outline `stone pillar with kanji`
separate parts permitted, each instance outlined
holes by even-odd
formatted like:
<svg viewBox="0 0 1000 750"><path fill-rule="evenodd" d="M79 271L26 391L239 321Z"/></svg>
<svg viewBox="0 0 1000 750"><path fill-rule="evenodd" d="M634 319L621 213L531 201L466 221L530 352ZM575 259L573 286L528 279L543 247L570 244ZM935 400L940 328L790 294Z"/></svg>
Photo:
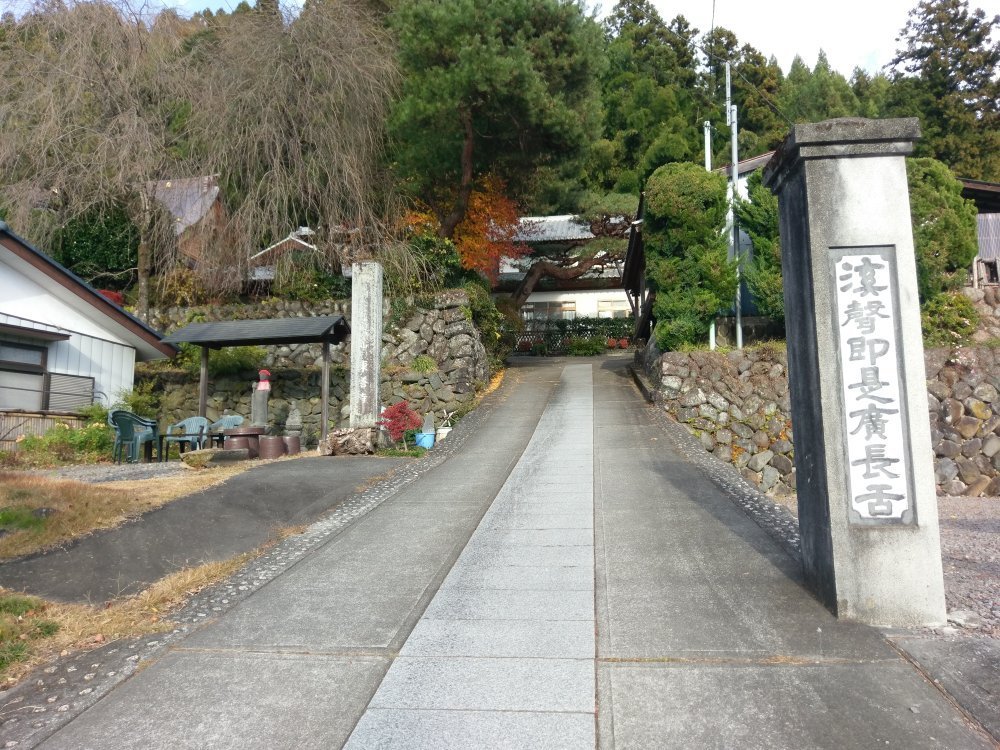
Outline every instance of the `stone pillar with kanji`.
<svg viewBox="0 0 1000 750"><path fill-rule="evenodd" d="M778 197L800 533L805 577L823 602L839 617L893 627L941 624L946 617L920 315L905 161L920 133L917 119L884 120L844 119L795 126L765 170L765 183Z"/></svg>
<svg viewBox="0 0 1000 750"><path fill-rule="evenodd" d="M383 270L379 263L372 261L352 263L351 348L350 394L350 428L374 430L380 414L380 395L383 312Z"/></svg>

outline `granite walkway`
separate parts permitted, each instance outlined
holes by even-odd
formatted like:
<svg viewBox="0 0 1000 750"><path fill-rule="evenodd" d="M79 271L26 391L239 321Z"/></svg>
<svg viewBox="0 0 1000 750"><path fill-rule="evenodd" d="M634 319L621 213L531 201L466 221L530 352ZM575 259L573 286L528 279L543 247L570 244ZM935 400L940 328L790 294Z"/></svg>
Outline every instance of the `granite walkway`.
<svg viewBox="0 0 1000 750"><path fill-rule="evenodd" d="M243 601L175 644L41 744L46 748L807 748L987 748L995 743L873 629L836 620L803 588L796 563L700 470L680 457L630 382L623 360L599 359L582 364L554 361L525 364L495 398L491 414L454 455L413 481Z"/></svg>

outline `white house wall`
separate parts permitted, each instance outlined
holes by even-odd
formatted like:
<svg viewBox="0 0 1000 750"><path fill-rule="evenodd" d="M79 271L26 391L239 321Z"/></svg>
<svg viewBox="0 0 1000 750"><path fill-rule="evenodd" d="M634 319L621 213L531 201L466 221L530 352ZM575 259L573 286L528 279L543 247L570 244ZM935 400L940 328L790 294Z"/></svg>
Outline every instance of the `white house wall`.
<svg viewBox="0 0 1000 750"><path fill-rule="evenodd" d="M133 383L135 352L133 347L108 339L87 335L66 327L33 320L0 311L0 322L21 327L60 332L70 335L70 339L47 343L46 372L94 378L95 396L106 406L111 404L121 392L131 390ZM11 340L38 346L40 342L36 339L14 335L4 335ZM0 302L0 307L6 307L4 303Z"/></svg>
<svg viewBox="0 0 1000 750"><path fill-rule="evenodd" d="M533 292L528 298L527 303L546 302L574 302L576 306L576 317L598 317L598 302L603 301L616 301L627 302L627 297L624 289L606 289L602 290L554 291Z"/></svg>
<svg viewBox="0 0 1000 750"><path fill-rule="evenodd" d="M0 261L0 312L9 314L127 345L126 341L84 314L81 310L87 303L80 301L79 308L60 299L47 290L43 286L27 276L23 270Z"/></svg>

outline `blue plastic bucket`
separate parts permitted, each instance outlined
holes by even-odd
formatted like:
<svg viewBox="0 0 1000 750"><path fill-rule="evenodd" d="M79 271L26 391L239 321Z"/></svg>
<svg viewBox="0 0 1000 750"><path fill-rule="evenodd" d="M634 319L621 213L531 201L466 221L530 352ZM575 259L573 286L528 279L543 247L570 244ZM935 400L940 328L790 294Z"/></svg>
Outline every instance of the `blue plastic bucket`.
<svg viewBox="0 0 1000 750"><path fill-rule="evenodd" d="M435 434L432 432L428 433L420 432L415 434L415 440L417 447L426 448L428 449L433 447L435 438Z"/></svg>

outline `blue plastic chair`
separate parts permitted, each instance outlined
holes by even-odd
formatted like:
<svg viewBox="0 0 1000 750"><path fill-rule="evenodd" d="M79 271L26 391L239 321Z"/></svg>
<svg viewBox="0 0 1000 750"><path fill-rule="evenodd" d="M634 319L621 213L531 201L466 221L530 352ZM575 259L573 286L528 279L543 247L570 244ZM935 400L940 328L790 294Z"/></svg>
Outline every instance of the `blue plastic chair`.
<svg viewBox="0 0 1000 750"><path fill-rule="evenodd" d="M153 420L146 419L126 410L112 410L108 416L108 423L115 431L115 441L113 451L113 458L116 463L121 463L123 458L130 463L137 462L143 445L148 444L155 445L159 437L157 423Z"/></svg>
<svg viewBox="0 0 1000 750"><path fill-rule="evenodd" d="M224 415L210 425L208 431L214 433L221 432L227 429L233 429L240 426L244 423L245 419L242 415L235 414Z"/></svg>
<svg viewBox="0 0 1000 750"><path fill-rule="evenodd" d="M166 431L164 439L164 450L165 456L169 451L170 443L178 443L182 451L186 448L182 444L186 443L191 450L199 449L204 447L205 438L209 430L209 419L199 416L193 416L169 426ZM176 431L180 434L175 435L170 434Z"/></svg>

